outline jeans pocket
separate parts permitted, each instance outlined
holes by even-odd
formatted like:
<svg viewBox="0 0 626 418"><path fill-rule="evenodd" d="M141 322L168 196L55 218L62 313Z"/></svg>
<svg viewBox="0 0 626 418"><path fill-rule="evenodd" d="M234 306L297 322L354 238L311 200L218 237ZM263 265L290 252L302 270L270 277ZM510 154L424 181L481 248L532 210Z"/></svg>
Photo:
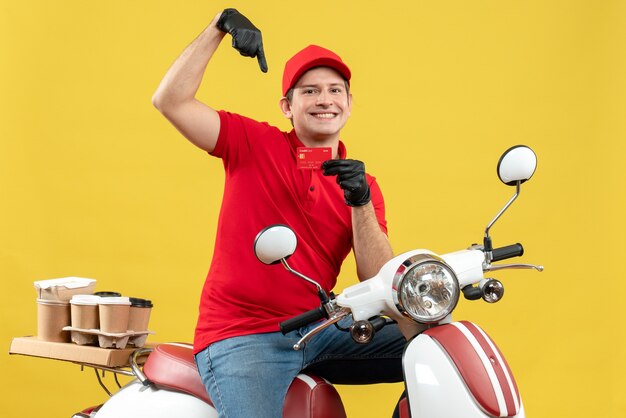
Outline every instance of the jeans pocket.
<svg viewBox="0 0 626 418"><path fill-rule="evenodd" d="M207 381L212 372L210 354L209 350L209 346L195 355L194 358L198 371L202 380L203 384L207 387Z"/></svg>

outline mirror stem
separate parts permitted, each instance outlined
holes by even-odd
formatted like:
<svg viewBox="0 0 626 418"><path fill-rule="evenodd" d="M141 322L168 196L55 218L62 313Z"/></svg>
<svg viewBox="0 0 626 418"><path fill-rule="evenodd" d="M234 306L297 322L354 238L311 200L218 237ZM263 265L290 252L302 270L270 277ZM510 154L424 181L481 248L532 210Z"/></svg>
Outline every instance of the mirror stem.
<svg viewBox="0 0 626 418"><path fill-rule="evenodd" d="M490 229L495 223L509 207L517 198L519 196L521 188L521 181L516 181L516 191L514 195L499 212L494 218L488 225L485 230L484 245L484 249L487 259L487 263L490 263L492 259L492 250L493 250L491 238L489 234Z"/></svg>
<svg viewBox="0 0 626 418"><path fill-rule="evenodd" d="M302 274L292 269L288 264L285 258L282 258L280 261L286 270L308 282L316 286L320 300L324 304L328 303L329 299L328 296L319 284L313 280Z"/></svg>

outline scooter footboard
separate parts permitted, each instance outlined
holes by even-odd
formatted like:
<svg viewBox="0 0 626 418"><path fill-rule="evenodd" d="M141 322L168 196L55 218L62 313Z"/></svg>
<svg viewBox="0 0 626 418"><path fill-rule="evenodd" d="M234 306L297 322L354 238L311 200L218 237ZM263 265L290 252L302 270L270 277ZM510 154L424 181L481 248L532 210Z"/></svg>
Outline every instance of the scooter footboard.
<svg viewBox="0 0 626 418"><path fill-rule="evenodd" d="M488 335L472 322L461 321L432 328L415 337L408 345L404 355L403 364L409 399L409 404L412 416L452 418L497 417L512 417L521 418L525 416L519 392L513 376L502 354Z"/></svg>

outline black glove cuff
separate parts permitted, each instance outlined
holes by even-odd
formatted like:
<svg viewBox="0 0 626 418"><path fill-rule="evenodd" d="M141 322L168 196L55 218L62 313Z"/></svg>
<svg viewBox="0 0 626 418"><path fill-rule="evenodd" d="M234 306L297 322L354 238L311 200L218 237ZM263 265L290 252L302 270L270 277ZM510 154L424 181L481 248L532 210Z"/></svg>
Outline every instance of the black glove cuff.
<svg viewBox="0 0 626 418"><path fill-rule="evenodd" d="M218 29L226 33L229 33L232 28L230 26L227 21L231 16L235 14L239 14L239 13L236 9L232 8L226 8L222 13L216 25Z"/></svg>
<svg viewBox="0 0 626 418"><path fill-rule="evenodd" d="M345 197L345 202L348 206L353 207L358 207L363 206L370 202L371 199L369 186L366 192L359 200L355 201L350 201L346 198Z"/></svg>

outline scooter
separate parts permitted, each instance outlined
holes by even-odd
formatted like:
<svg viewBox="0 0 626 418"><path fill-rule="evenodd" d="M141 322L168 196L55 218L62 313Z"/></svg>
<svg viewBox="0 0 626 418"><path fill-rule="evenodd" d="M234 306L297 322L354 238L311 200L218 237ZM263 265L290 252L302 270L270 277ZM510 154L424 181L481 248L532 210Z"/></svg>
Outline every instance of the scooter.
<svg viewBox="0 0 626 418"><path fill-rule="evenodd" d="M296 251L297 239L293 230L284 225L272 225L262 230L255 239L254 248L257 259L266 264L282 264L287 270L316 287L320 298L320 306L279 324L284 334L314 322L320 323L293 346L294 350L300 350L322 330L350 317L352 322L348 329L355 343L366 344L372 341L378 331L389 323L396 322L408 338L402 361L407 395L399 404L400 417L446 418L525 417L523 403L513 375L503 355L489 336L477 325L468 321L453 322L451 316L462 293L467 300L482 299L490 304L499 301L504 295L503 283L493 278L485 277L485 273L508 269L532 269L543 272L543 266L528 264L493 264L499 261L523 255L524 249L520 243L497 248L493 247L490 229L520 194L521 185L533 176L537 163L536 156L530 148L520 145L508 149L499 160L497 170L501 181L516 188L514 195L487 226L482 245L475 244L464 250L438 255L429 250L419 249L400 254L387 262L376 276L347 288L337 296L328 296L318 283L291 268L286 259ZM130 358L131 371L123 373L136 378L118 391L105 404L76 413L73 417L119 418L124 417L218 417L196 370L190 344L161 344L152 349L137 349ZM301 374L293 382L288 392L282 417L342 418L346 416L342 402L332 384L317 376ZM148 356L143 368L138 365L140 357Z"/></svg>

